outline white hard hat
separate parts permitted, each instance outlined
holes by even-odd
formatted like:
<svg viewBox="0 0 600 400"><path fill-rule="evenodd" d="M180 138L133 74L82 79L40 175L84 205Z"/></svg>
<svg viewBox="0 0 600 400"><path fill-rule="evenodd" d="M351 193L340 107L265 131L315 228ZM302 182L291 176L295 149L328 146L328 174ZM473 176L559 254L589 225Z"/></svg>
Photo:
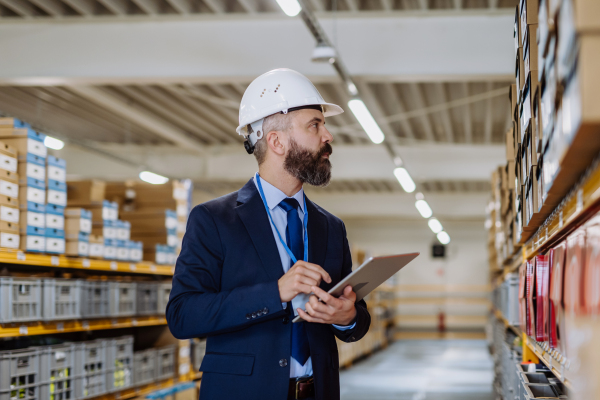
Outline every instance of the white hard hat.
<svg viewBox="0 0 600 400"><path fill-rule="evenodd" d="M270 71L256 78L247 88L241 101L239 113L239 125L236 130L238 134L246 136L252 148L262 136L262 122L265 117L281 112L286 113L294 109L312 105L320 106L325 117L336 115L344 112L340 106L325 102L321 95L309 79L292 69L282 68ZM251 128L249 132L248 128L249 124Z"/></svg>

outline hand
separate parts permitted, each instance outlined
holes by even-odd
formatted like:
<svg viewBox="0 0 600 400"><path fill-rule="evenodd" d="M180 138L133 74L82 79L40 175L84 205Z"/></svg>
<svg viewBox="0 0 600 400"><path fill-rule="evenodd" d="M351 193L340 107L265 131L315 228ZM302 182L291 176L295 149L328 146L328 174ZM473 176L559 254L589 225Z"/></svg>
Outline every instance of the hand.
<svg viewBox="0 0 600 400"><path fill-rule="evenodd" d="M355 318L357 313L355 306L356 298L356 294L353 292L352 287L348 286L344 289L343 294L338 298L334 297L318 287L311 287L314 294L310 296L309 301L305 304L306 312L298 308L297 310L299 314L305 321L310 322L326 324L333 324L341 326L345 326L350 325Z"/></svg>
<svg viewBox="0 0 600 400"><path fill-rule="evenodd" d="M323 279L326 283L331 283L331 277L321 266L303 261L297 261L291 269L278 280L278 284L280 296L282 302L289 302L300 293L310 294L313 286L318 286Z"/></svg>

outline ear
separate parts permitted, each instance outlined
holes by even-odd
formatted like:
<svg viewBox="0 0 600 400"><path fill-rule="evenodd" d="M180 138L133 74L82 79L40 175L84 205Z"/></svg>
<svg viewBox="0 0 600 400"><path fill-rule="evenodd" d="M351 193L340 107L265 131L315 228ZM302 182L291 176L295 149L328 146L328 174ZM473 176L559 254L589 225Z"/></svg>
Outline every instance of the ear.
<svg viewBox="0 0 600 400"><path fill-rule="evenodd" d="M278 155L283 156L285 153L285 147L283 141L282 142L283 137L282 132L275 131L271 131L266 134L266 137L262 140L267 140L267 144L272 151Z"/></svg>

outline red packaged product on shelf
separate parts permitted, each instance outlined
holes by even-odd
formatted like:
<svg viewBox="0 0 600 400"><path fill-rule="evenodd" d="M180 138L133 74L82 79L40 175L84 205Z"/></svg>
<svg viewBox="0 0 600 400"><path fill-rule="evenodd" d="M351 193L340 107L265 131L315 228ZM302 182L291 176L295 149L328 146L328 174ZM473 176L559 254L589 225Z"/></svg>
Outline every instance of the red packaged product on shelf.
<svg viewBox="0 0 600 400"><path fill-rule="evenodd" d="M526 292L525 287L526 289L526 265L524 262L519 268L519 319L520 329L525 332L527 324L526 322L528 320L526 319L527 311Z"/></svg>
<svg viewBox="0 0 600 400"><path fill-rule="evenodd" d="M548 341L547 328L546 329L548 318L547 319L548 312L547 310L549 305L548 295L549 275L549 264L547 255L539 255L535 257L535 284L536 296L535 335L536 341Z"/></svg>
<svg viewBox="0 0 600 400"><path fill-rule="evenodd" d="M583 311L589 315L600 315L600 215L596 215L586 224L585 255L585 260L583 274Z"/></svg>
<svg viewBox="0 0 600 400"><path fill-rule="evenodd" d="M550 308L549 306L548 326L549 346L554 349L561 349L561 334L564 328L564 310L562 301L563 299L563 283L564 267L566 246L566 242L562 242L549 251L550 281L549 288Z"/></svg>
<svg viewBox="0 0 600 400"><path fill-rule="evenodd" d="M580 227L575 232L568 236L567 240L566 261L565 265L564 282L563 303L566 315L572 316L575 315L581 315L583 310L583 275L585 259L585 244L586 240L585 233L585 227Z"/></svg>
<svg viewBox="0 0 600 400"><path fill-rule="evenodd" d="M530 336L534 336L536 331L535 328L535 304L533 299L535 291L535 270L534 259L533 259L526 262L526 334Z"/></svg>

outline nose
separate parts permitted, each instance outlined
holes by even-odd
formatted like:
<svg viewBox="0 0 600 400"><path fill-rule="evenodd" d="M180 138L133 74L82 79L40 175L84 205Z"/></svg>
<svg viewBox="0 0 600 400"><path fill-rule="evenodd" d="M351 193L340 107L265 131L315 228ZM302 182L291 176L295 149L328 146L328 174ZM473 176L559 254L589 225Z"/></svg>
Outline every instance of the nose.
<svg viewBox="0 0 600 400"><path fill-rule="evenodd" d="M323 141L327 143L331 143L333 141L333 137L331 133L330 133L326 127L323 127L324 130Z"/></svg>

